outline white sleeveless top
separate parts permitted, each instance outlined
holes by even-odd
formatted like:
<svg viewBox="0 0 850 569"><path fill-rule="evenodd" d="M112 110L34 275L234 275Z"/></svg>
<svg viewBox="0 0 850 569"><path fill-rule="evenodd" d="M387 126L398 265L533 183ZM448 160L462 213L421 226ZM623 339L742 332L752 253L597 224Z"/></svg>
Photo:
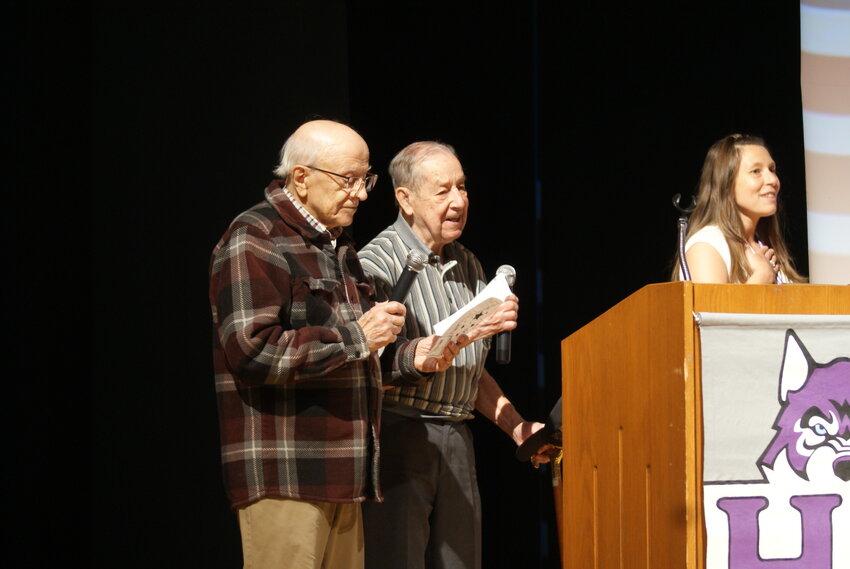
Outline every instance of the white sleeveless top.
<svg viewBox="0 0 850 569"><path fill-rule="evenodd" d="M719 227L715 225L707 225L700 229L687 240L685 247L686 253L690 247L697 243L706 243L716 250L723 260L727 271L727 275L731 275L731 252L725 237Z"/></svg>
<svg viewBox="0 0 850 569"><path fill-rule="evenodd" d="M727 271L727 275L731 275L731 254L729 246L719 226L713 225L707 225L700 229L687 240L685 247L686 252L692 246L697 243L706 243L716 250L723 260ZM784 284L790 282L784 274L779 270L776 279L776 284ZM681 268L680 270L680 279L684 278Z"/></svg>

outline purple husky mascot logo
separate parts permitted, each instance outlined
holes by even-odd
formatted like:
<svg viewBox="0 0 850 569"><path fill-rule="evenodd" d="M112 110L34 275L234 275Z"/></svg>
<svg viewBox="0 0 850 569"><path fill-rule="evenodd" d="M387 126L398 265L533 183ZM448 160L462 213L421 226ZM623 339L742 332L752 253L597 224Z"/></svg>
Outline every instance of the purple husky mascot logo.
<svg viewBox="0 0 850 569"><path fill-rule="evenodd" d="M832 519L833 512L842 504L850 475L850 357L839 357L825 364L816 363L793 330L787 330L779 387L780 409L772 427L777 432L757 462L770 487L789 488L789 503L800 515L801 554L797 557L763 558L759 551L759 512L769 507L767 496L731 496L718 499L717 507L729 516L728 569L837 569L833 562L834 527ZM787 536L774 530L772 537L787 540Z"/></svg>
<svg viewBox="0 0 850 569"><path fill-rule="evenodd" d="M817 457L816 466L821 466L819 474L826 475L830 469L834 476L844 481L850 480L850 357L837 358L826 364L816 364L793 330L787 330L779 391L781 407L773 426L777 433L758 461L763 473L765 467L773 468L778 455L784 448L790 466L801 479L810 480L810 463Z"/></svg>

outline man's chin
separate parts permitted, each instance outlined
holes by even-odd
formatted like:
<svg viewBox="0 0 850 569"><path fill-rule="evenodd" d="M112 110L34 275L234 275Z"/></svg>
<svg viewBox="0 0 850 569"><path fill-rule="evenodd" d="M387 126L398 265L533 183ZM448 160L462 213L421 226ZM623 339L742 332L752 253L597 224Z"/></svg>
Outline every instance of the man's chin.
<svg viewBox="0 0 850 569"><path fill-rule="evenodd" d="M463 226L456 224L452 224L453 226L450 225L446 230L444 234L448 241L452 241L458 238L462 235L463 230Z"/></svg>
<svg viewBox="0 0 850 569"><path fill-rule="evenodd" d="M335 221L337 226L342 227L347 227L353 224L354 218L354 211L349 215L342 215L338 217Z"/></svg>

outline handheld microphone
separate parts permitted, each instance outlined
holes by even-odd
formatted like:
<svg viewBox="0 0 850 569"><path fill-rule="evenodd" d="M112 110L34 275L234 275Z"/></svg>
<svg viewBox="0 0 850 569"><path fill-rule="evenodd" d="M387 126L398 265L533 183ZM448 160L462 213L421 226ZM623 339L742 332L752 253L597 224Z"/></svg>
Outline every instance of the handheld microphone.
<svg viewBox="0 0 850 569"><path fill-rule="evenodd" d="M406 258L405 266L400 276L393 289L390 300L403 303L416 276L422 269L425 265L426 261L421 253L415 250L411 250L408 254Z"/></svg>
<svg viewBox="0 0 850 569"><path fill-rule="evenodd" d="M508 364L511 360L511 330L498 333L496 336L496 362L499 364ZM512 290L516 277L516 271L511 265L502 265L496 270L496 275L504 275L508 284Z"/></svg>

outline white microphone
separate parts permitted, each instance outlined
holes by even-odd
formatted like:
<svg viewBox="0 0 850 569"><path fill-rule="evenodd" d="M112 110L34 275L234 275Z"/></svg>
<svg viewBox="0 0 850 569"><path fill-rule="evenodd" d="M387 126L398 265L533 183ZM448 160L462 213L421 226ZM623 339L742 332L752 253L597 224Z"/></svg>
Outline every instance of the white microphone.
<svg viewBox="0 0 850 569"><path fill-rule="evenodd" d="M496 335L496 362L499 364L506 364L510 363L511 357L511 331L507 330ZM514 285L516 277L516 271L511 265L502 265L496 270L496 275L503 275L506 279L507 283L511 289Z"/></svg>

